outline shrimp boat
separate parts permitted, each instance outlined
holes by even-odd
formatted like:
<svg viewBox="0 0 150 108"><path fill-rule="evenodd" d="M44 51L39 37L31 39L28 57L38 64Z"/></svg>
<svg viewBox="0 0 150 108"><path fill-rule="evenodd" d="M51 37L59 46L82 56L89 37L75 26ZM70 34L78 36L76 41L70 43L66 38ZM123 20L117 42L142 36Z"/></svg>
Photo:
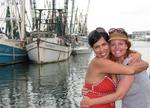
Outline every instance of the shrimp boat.
<svg viewBox="0 0 150 108"><path fill-rule="evenodd" d="M2 27L0 33L0 65L5 65L18 63L27 61L27 53L25 48L23 39L24 37L23 19L19 19L18 15L21 13L17 13L18 12L14 10L18 8L17 7L16 3L14 4L13 5L11 0L9 1L7 1L7 3L3 5L5 9L3 10L6 10L5 15L5 16L0 18L0 22L4 22L6 27L5 28L5 32L2 31ZM22 20L21 24L22 28L20 27L19 20ZM13 14L15 13L15 11L17 15ZM22 11L24 8L23 6ZM19 30L19 32L16 31ZM2 14L1 16L3 16Z"/></svg>
<svg viewBox="0 0 150 108"><path fill-rule="evenodd" d="M48 9L37 9L35 5L37 5L34 3L32 7L33 7L34 13L31 13L34 15L32 19L33 19L33 30L30 34L30 36L27 40L26 51L27 49L29 59L31 62L39 64L55 62L57 62L65 60L69 58L71 54L72 50L71 45L69 41L69 35L67 32L67 18L68 0L66 0L65 4L64 9L55 9L55 0L53 0L52 7L52 9L46 8Z"/></svg>
<svg viewBox="0 0 150 108"><path fill-rule="evenodd" d="M87 37L85 36L76 36L76 38L73 44L72 45L72 54L71 52L72 55L85 54L90 54L92 51L88 44L87 39Z"/></svg>
<svg viewBox="0 0 150 108"><path fill-rule="evenodd" d="M74 22L73 27L74 25L72 32L72 38L73 36L72 41L72 53L73 55L80 54L89 54L91 53L91 49L88 44L88 40L87 35L88 31L87 24L88 13L90 2L90 0L88 0L87 3L86 13L82 12L81 14L80 12L78 17L78 7L76 10L75 15L73 19L74 19ZM72 12L73 14L73 11Z"/></svg>
<svg viewBox="0 0 150 108"><path fill-rule="evenodd" d="M68 59L71 53L72 49L71 50L71 45L68 44L68 45L63 42L63 40L57 37L52 37L50 33L51 32L42 32L39 31L31 33L32 39L31 41L28 41L28 45L27 43L26 47L28 54L29 60L34 63L40 64L47 63L62 61ZM49 37L46 37L47 36Z"/></svg>

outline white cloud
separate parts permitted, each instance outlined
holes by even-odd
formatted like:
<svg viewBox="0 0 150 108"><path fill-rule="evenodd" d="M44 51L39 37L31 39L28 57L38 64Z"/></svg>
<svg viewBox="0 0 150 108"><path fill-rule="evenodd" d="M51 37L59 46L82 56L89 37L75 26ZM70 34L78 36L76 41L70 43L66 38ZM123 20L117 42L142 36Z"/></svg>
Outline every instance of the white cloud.
<svg viewBox="0 0 150 108"><path fill-rule="evenodd" d="M89 30L91 30L97 27L97 26L101 26L107 29L111 28L112 27L124 27L127 31L131 33L132 31L141 30L150 30L150 7L149 0L91 0L89 12L88 22L88 26Z"/></svg>
<svg viewBox="0 0 150 108"><path fill-rule="evenodd" d="M90 0L90 6L88 16L88 26L89 30L92 30L99 26L101 26L105 28L107 30L112 27L123 27L129 32L140 30L150 30L150 7L149 0ZM79 8L78 12L85 12L87 7L88 0L75 0L75 5L76 9L77 7ZM63 6L64 0L56 0L59 7L63 7ZM37 0L37 4L38 4L43 7L44 4L43 3L47 0L41 1L43 0ZM1 0L1 2L4 1L6 0ZM68 1L71 3L71 0ZM1 6L0 8L1 10Z"/></svg>

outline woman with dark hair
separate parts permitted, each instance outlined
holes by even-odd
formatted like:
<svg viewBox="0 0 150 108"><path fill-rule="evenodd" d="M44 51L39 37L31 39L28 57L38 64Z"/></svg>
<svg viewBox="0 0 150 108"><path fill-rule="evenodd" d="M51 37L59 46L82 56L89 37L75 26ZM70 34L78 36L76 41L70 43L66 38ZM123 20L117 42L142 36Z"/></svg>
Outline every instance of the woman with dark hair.
<svg viewBox="0 0 150 108"><path fill-rule="evenodd" d="M115 92L117 84L117 82L114 74L132 74L143 71L143 70L147 69L148 65L148 63L142 60L139 61L141 62L135 63L131 64L133 65L128 65L128 66L113 62L114 61L109 60L110 58L110 52L109 45L108 40L109 42L109 37L107 33L103 28L99 27L94 30L89 34L88 39L89 44L93 50L95 54L95 56L90 63L86 74L85 81L83 88L84 89L86 89L86 93L84 93L84 97L85 96L81 102L81 108L83 107L92 108L115 108L115 100L107 102L100 104L86 103L86 98L91 100L98 99Z"/></svg>

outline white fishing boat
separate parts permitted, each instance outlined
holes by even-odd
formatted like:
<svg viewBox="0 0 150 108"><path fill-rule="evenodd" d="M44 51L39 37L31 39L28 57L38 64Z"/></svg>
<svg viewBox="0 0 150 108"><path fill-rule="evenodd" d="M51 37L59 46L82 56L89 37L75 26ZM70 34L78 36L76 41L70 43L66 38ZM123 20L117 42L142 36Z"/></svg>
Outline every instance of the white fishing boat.
<svg viewBox="0 0 150 108"><path fill-rule="evenodd" d="M73 54L87 54L92 52L92 51L89 47L85 46L77 46L73 48L72 53Z"/></svg>
<svg viewBox="0 0 150 108"><path fill-rule="evenodd" d="M5 27L5 32L1 31L3 30L1 28L0 37L0 65L5 65L18 63L27 61L27 53L25 48L23 38L24 38L23 29L24 31L23 24L24 24L23 22L22 15L19 20L19 17L17 15L21 14L20 13L16 13L19 11L15 11L15 9L19 9L18 8L15 2L13 5L11 0L9 1L2 1L6 4L2 5L6 11L7 12L3 12L7 15L2 15L0 21L5 23L6 29ZM21 21L22 19L21 26L20 28L19 22L20 19ZM24 9L24 7L21 8ZM15 15L14 12L16 12ZM16 31L19 30L19 32Z"/></svg>
<svg viewBox="0 0 150 108"><path fill-rule="evenodd" d="M89 5L90 1L88 0L87 6L86 10L87 8L85 15L83 14L85 13L80 13L79 18L77 18L77 11L76 11L74 20L75 20L76 23L74 23L74 29L71 31L73 31L72 34L73 39L72 40L72 53L73 55L78 54L86 54L91 53L92 50L91 49L88 44L88 40L87 36L88 32L87 23L88 13Z"/></svg>
<svg viewBox="0 0 150 108"><path fill-rule="evenodd" d="M69 58L71 54L72 48L71 49L71 44L69 44L69 36L66 29L67 29L67 11L68 7L67 6L67 2L64 9L55 9L55 0L53 0L53 7L52 9L46 8L48 9L34 9L34 13L35 11L33 18L35 22L33 22L33 32L30 33L30 37L27 42L26 48L28 53L29 60L35 63L40 64L46 63L57 62L65 60ZM37 6L32 6L35 7ZM33 5L35 5L34 3Z"/></svg>
<svg viewBox="0 0 150 108"><path fill-rule="evenodd" d="M35 35L34 36L32 40L33 41L28 42L28 45L27 43L26 48L28 52L28 56L31 61L35 63L41 64L46 63L56 62L65 60L69 58L72 50L71 47L71 45L68 45L63 42L63 40L57 37L51 37L51 38L49 37L45 38L43 37L39 37L39 36L48 36L51 34L48 32L33 32L33 34L31 32L31 35ZM38 38L34 38L36 36L38 36L38 37Z"/></svg>
<svg viewBox="0 0 150 108"><path fill-rule="evenodd" d="M91 48L89 46L87 40L87 36L86 38L84 37L83 39L83 36L76 36L74 42L73 40L72 49L72 53L73 55L80 54L87 54L92 52Z"/></svg>

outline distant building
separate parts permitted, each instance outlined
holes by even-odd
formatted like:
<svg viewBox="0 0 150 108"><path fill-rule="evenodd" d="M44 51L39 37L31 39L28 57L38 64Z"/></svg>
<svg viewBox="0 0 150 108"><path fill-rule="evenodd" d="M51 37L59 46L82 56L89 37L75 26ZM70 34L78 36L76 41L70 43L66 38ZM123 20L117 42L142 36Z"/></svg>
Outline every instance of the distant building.
<svg viewBox="0 0 150 108"><path fill-rule="evenodd" d="M132 38L139 40L150 40L150 31L136 31L132 32Z"/></svg>
<svg viewBox="0 0 150 108"><path fill-rule="evenodd" d="M134 34L135 34L139 36L144 35L150 35L150 31L135 31L131 33Z"/></svg>

